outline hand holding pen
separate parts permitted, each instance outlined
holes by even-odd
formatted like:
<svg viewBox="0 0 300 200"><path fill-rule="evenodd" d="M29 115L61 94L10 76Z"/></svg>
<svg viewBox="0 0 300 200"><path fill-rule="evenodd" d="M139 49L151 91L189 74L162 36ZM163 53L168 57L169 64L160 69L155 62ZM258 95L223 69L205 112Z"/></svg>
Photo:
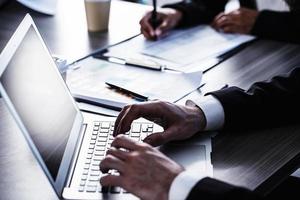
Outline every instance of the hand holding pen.
<svg viewBox="0 0 300 200"><path fill-rule="evenodd" d="M168 33L168 31L172 29L178 25L182 17L182 13L179 11L174 9L168 8L162 8L158 10L156 10L156 5L155 8L151 11L147 13L146 14L140 21L141 29L142 34L148 39L150 40L154 40L162 37Z"/></svg>

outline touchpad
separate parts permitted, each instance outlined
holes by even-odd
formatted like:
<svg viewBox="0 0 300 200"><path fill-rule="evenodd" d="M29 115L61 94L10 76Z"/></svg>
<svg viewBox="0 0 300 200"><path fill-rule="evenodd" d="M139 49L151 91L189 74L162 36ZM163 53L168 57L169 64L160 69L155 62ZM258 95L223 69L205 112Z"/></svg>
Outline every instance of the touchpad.
<svg viewBox="0 0 300 200"><path fill-rule="evenodd" d="M206 157L211 154L207 154L206 146L201 144L180 144L176 143L176 144L169 143L160 147L159 150L165 154L173 160L184 167L186 169L191 169L199 171L200 170L207 170L207 166L209 165L210 167L210 158Z"/></svg>

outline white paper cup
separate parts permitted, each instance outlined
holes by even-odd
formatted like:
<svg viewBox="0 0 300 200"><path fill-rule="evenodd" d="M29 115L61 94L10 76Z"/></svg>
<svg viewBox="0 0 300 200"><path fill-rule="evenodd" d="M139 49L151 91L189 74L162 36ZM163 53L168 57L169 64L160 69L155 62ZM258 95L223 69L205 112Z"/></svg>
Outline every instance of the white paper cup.
<svg viewBox="0 0 300 200"><path fill-rule="evenodd" d="M91 32L95 32L104 31L108 30L109 19L110 11L110 7L111 1L109 0L84 0L85 2L85 6L87 22L88 30Z"/></svg>

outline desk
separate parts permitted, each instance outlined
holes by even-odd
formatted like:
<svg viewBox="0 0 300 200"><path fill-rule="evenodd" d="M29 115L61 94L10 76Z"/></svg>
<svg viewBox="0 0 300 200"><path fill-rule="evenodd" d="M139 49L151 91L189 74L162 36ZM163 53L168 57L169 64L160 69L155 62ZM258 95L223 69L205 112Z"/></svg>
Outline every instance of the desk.
<svg viewBox="0 0 300 200"><path fill-rule="evenodd" d="M18 25L24 17L26 13L30 13L46 43L52 53L65 56L70 62L78 59L104 46L114 44L135 35L140 33L139 21L144 14L151 7L147 6L136 6L136 3L131 3L119 1L112 1L109 27L109 31L105 32L89 33L87 30L84 2L83 0L58 0L57 13L55 16L43 15L29 9L14 1L10 1L5 7L0 10L0 52L2 50L15 30Z"/></svg>
<svg viewBox="0 0 300 200"><path fill-rule="evenodd" d="M262 194L266 194L296 169L300 166L300 125L288 127L277 128L270 130L265 130L229 133L223 133L218 135L212 140L213 144L212 161L214 169L214 177L229 183L242 186L258 192ZM237 86L247 90L254 82L270 79L275 75L287 73L297 66L300 66L300 46L297 45L265 40L259 40L206 73L203 78L207 84L201 89L201 92L195 92L190 95L190 98L198 98L207 92L219 89L226 83L232 86ZM179 103L184 103L188 96Z"/></svg>
<svg viewBox="0 0 300 200"><path fill-rule="evenodd" d="M226 133L218 135L213 139L213 146L212 159L214 167L214 174L216 178L233 184L240 185L259 192L265 194L294 170L299 162L300 144L300 127L295 126L271 130L249 131L243 134L235 133ZM80 0L62 0L59 5L58 14L54 17L45 16L32 12L34 18L52 52L59 54L63 54L75 59L93 51L98 48L118 41L139 32L138 20L147 7L130 3L114 1L112 8L118 8L121 13L129 12L125 20L122 16L113 14L109 33L87 34L86 29L84 11ZM0 101L0 191L2 199L57 199L56 195L32 155L21 133L1 100ZM205 92L217 88L220 83L226 82L245 88L255 81L266 79L276 74L288 71L300 62L300 48L294 45L262 40L253 44L207 73L203 78L209 82L201 91ZM0 13L0 48L2 49L25 13L30 11L12 1ZM64 6L71 1L73 5L69 16ZM128 23L132 25L129 30L123 23ZM128 22L128 16L132 16L133 22ZM192 95L199 95L198 92Z"/></svg>

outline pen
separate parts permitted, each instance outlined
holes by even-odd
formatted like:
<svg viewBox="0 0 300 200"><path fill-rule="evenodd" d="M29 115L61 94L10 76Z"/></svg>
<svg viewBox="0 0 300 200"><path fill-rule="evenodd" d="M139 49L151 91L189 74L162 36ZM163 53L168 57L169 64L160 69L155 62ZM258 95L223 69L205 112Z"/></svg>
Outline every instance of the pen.
<svg viewBox="0 0 300 200"><path fill-rule="evenodd" d="M165 68L158 63L150 60L143 59L145 60L133 59L127 59L125 62L126 65L134 66L136 67L140 67L153 70L161 71Z"/></svg>
<svg viewBox="0 0 300 200"><path fill-rule="evenodd" d="M153 0L153 9L151 19L151 24L154 30L156 29L158 25L157 22L157 1L155 0Z"/></svg>
<svg viewBox="0 0 300 200"><path fill-rule="evenodd" d="M226 84L221 88L221 90L224 89L228 88L229 86L230 85Z"/></svg>
<svg viewBox="0 0 300 200"><path fill-rule="evenodd" d="M153 9L151 17L150 22L154 30L156 30L156 29L159 25L160 23L157 17L157 0L153 0ZM156 40L157 40L157 36L155 35L153 39Z"/></svg>
<svg viewBox="0 0 300 200"><path fill-rule="evenodd" d="M124 59L113 57L109 57L108 60L109 61L114 63L126 65L131 66L148 69L152 70L161 71L165 69L165 67L154 61L150 60L143 59L145 60L139 59L131 59L133 58Z"/></svg>
<svg viewBox="0 0 300 200"><path fill-rule="evenodd" d="M140 94L138 94L134 92L124 89L114 84L107 82L104 83L106 84L111 87L111 88L116 89L129 95L135 99L142 102L144 101L148 101L148 97L144 96Z"/></svg>

